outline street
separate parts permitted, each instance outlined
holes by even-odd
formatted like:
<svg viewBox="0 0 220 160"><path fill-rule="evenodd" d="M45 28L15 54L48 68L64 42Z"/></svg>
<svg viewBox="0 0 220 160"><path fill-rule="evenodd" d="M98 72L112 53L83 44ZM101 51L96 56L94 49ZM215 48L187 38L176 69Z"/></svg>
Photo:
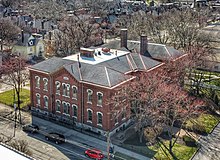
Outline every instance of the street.
<svg viewBox="0 0 220 160"><path fill-rule="evenodd" d="M45 134L44 130L40 130L40 133L32 134L26 133L21 130L21 126L16 128L15 139L24 140L28 141L28 147L32 153L32 157L33 157L38 160L45 160L49 159L52 160L65 160L69 159L74 160L87 160L88 158L84 156L84 152L87 148L83 146L81 147L73 144L78 144L76 143L71 141L70 140L63 144L58 145L52 142L45 140L45 138L43 134ZM14 122L1 117L0 118L0 134L5 137L11 137L13 136L14 126Z"/></svg>

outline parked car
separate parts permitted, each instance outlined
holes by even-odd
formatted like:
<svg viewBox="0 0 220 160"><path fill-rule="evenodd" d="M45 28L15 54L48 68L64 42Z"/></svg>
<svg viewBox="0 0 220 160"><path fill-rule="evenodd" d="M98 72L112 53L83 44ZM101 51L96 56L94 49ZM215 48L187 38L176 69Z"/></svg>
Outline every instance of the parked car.
<svg viewBox="0 0 220 160"><path fill-rule="evenodd" d="M23 131L31 133L37 133L39 131L39 127L37 125L33 124L29 124L22 127L22 129Z"/></svg>
<svg viewBox="0 0 220 160"><path fill-rule="evenodd" d="M94 149L89 149L85 151L85 156L91 158L100 160L104 158L104 156L100 150Z"/></svg>
<svg viewBox="0 0 220 160"><path fill-rule="evenodd" d="M65 136L61 134L53 132L49 133L45 136L45 138L46 140L55 142L56 144L60 144L65 142Z"/></svg>

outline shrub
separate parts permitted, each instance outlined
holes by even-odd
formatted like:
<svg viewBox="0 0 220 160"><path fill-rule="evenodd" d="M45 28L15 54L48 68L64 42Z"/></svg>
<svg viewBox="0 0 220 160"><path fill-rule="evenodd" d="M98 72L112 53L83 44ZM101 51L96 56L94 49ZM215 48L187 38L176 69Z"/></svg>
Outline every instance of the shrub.
<svg viewBox="0 0 220 160"><path fill-rule="evenodd" d="M187 146L194 147L196 146L196 142L195 139L192 138L186 135L184 135L183 138L183 140Z"/></svg>

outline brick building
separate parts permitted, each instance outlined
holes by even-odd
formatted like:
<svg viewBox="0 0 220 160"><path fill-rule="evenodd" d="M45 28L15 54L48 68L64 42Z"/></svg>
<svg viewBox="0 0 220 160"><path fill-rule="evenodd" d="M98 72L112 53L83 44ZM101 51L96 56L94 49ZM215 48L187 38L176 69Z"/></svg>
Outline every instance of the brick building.
<svg viewBox="0 0 220 160"><path fill-rule="evenodd" d="M83 129L87 129L105 135L108 130L111 134L115 133L117 130L125 128L130 122L130 111L122 108L122 114L116 118L112 118L111 112L112 108L106 102L117 87L134 79L136 74L140 72L146 72L153 71L164 64L163 61L169 59L174 59L183 55L180 52L170 47L158 44L148 43L146 36L142 36L140 41L127 41L127 30L123 29L121 32L121 40L115 40L103 45L99 47L81 48L80 53L63 58L54 57L30 67L31 100L33 113L37 113L45 117L68 124L70 126L80 127Z"/></svg>

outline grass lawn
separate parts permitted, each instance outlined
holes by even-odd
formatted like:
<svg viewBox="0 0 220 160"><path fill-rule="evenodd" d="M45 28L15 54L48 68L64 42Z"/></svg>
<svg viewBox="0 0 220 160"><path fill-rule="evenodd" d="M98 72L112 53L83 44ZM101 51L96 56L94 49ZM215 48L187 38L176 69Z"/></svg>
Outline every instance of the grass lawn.
<svg viewBox="0 0 220 160"><path fill-rule="evenodd" d="M5 105L13 106L14 102L14 91L13 89L2 93L0 93L0 103L7 104ZM30 105L30 91L25 89L22 89L21 94L20 92L21 102L21 108L27 106L29 103ZM17 104L17 97L15 97L16 102Z"/></svg>
<svg viewBox="0 0 220 160"><path fill-rule="evenodd" d="M176 143L173 149L174 154L177 158L178 159L185 160L189 160L195 152L198 149L195 147L190 147L180 144L178 144ZM151 147L150 148L155 151L157 151L157 152L154 158L158 160L171 159L172 159L167 150L162 146L158 144L156 145L155 145ZM169 157L169 159L166 155L162 149L164 149ZM165 145L168 146L168 141L164 141Z"/></svg>
<svg viewBox="0 0 220 160"><path fill-rule="evenodd" d="M194 122L195 122L202 125L203 126L206 133L210 133L213 129L219 122L220 121L220 117L209 114L204 114L200 115L197 119L194 119L187 121L186 127L188 128L189 127L190 129Z"/></svg>
<svg viewBox="0 0 220 160"><path fill-rule="evenodd" d="M134 134L131 136L126 140L125 141L123 145L122 143L122 147L126 148L127 149L138 153L141 154L150 158L153 158L156 153L156 152L150 149L146 146L146 139L145 141L143 137L143 142L141 143L140 144L139 137L137 134Z"/></svg>
<svg viewBox="0 0 220 160"><path fill-rule="evenodd" d="M117 152L116 151L114 159L117 160L138 160L134 158L121 153Z"/></svg>

